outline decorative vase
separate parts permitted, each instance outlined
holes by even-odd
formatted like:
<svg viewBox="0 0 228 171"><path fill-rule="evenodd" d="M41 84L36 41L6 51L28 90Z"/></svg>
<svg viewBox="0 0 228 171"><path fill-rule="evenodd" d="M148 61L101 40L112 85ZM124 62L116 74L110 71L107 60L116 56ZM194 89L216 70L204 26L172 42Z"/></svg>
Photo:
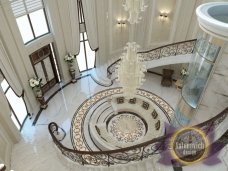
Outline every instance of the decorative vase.
<svg viewBox="0 0 228 171"><path fill-rule="evenodd" d="M41 88L42 87L35 87L34 90L35 96L38 97L42 97L43 95Z"/></svg>
<svg viewBox="0 0 228 171"><path fill-rule="evenodd" d="M40 104L40 108L42 109L46 109L48 105L47 104L45 100L42 92L41 87L34 87L33 90L37 100L38 100Z"/></svg>
<svg viewBox="0 0 228 171"><path fill-rule="evenodd" d="M70 73L72 79L71 82L74 83L78 80L75 79L75 70L74 63L73 62L69 62L68 65L69 69L69 73Z"/></svg>
<svg viewBox="0 0 228 171"><path fill-rule="evenodd" d="M39 97L37 95L37 100L38 100L40 104L40 108L42 109L46 109L48 107L47 103L44 98L43 96Z"/></svg>
<svg viewBox="0 0 228 171"><path fill-rule="evenodd" d="M74 63L72 62L70 62L68 63L69 71L74 71L75 70L74 65Z"/></svg>

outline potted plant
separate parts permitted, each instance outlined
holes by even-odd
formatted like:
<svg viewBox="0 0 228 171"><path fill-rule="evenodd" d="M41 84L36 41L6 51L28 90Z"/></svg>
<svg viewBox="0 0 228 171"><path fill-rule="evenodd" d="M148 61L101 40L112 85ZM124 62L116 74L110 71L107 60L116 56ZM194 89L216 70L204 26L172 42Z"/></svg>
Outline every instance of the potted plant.
<svg viewBox="0 0 228 171"><path fill-rule="evenodd" d="M71 82L74 83L76 82L75 75L75 71L74 62L76 58L76 55L71 55L73 54L69 53L64 57L64 61L68 63L69 71L70 74L72 79Z"/></svg>
<svg viewBox="0 0 228 171"><path fill-rule="evenodd" d="M188 73L187 74L187 69L186 68L182 68L181 72L180 73L180 74L182 81L186 76Z"/></svg>
<svg viewBox="0 0 228 171"><path fill-rule="evenodd" d="M68 63L69 69L70 71L74 71L75 69L74 70L74 65L73 64L76 58L76 55L71 55L73 54L69 53L64 57L64 61Z"/></svg>
<svg viewBox="0 0 228 171"><path fill-rule="evenodd" d="M29 84L30 86L33 90L37 98L38 97L42 97L42 92L41 88L42 84L42 79L37 77L32 77L34 78L29 79Z"/></svg>

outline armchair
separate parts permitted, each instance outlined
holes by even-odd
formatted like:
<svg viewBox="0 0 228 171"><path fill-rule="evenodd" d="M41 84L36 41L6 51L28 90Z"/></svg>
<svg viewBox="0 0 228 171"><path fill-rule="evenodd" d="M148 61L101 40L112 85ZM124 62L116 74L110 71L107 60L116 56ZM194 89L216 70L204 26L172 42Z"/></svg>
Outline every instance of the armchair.
<svg viewBox="0 0 228 171"><path fill-rule="evenodd" d="M174 72L174 70L168 69L163 69L163 73L161 83L162 86L168 87L172 86L172 76Z"/></svg>

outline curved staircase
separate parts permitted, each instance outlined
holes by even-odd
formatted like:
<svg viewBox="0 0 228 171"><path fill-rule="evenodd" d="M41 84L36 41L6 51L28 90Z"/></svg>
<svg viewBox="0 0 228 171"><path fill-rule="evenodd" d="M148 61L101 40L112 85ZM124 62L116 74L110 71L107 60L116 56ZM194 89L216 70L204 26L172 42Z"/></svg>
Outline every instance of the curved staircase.
<svg viewBox="0 0 228 171"><path fill-rule="evenodd" d="M170 150L166 145L170 140L170 138L173 134L173 132L147 141L142 143L123 148L110 150L100 151L98 147L93 147L88 143L87 143L88 148L93 149L93 151L79 151L75 149L70 149L66 147L60 142L58 140L53 133L53 131L58 131L58 125L53 122L49 124L49 132L58 150L60 159L66 166L72 170L76 168L81 171L147 171L169 171L173 170L171 160L168 167L159 163L161 156L159 155ZM168 45L144 52L139 52L142 56L142 60L146 63L147 69L159 66L177 63L189 63L191 54L192 54L196 40L191 40L189 41L181 42ZM91 129L94 128L92 131L99 132L94 126L93 127L89 124L91 120L95 125L97 121L105 124L98 124L98 129L105 128L106 127L105 123L107 122L110 116L118 113L110 100L104 99L92 107L93 111L89 111L87 116L84 119L83 131L86 138L83 138L89 143L95 140L91 138ZM215 135L213 141L210 142L211 144L220 140L220 138L228 129L227 123L228 119L228 107L220 113L207 121L194 126L203 130L208 136ZM114 73L120 59L112 63L107 69L108 77L114 79ZM94 115L94 110L99 113L103 113L100 117ZM99 109L99 106L103 106L105 109ZM223 144L222 149L225 145L227 144Z"/></svg>
<svg viewBox="0 0 228 171"><path fill-rule="evenodd" d="M92 170L101 171L116 171L123 170L130 171L134 170L139 171L168 171L173 169L168 166L162 165L159 161L161 158L160 154L169 149L164 146L172 135L172 133L166 135L149 141L144 143L129 147L117 150L105 151L79 151L67 148L62 145L57 139L53 133L53 131L58 131L58 125L53 122L49 124L49 132L53 140L56 145L59 156L62 162L68 167L72 169L76 167L81 171L88 171ZM228 118L228 107L216 116L207 121L200 124L193 126L200 128L206 132L208 136L212 133L216 134L218 128L222 125L226 125ZM214 143L226 139L225 143L222 145L220 151L227 143L227 132L222 138L217 140L211 141L212 147ZM153 151L147 151L150 149ZM170 163L171 166L171 160Z"/></svg>

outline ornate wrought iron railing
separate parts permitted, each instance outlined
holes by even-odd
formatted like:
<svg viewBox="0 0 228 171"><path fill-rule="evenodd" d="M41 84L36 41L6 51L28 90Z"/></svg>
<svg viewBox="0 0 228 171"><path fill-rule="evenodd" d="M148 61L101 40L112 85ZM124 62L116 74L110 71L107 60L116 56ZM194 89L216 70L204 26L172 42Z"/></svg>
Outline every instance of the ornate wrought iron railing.
<svg viewBox="0 0 228 171"><path fill-rule="evenodd" d="M192 39L194 40L189 40L181 42L179 42L163 46L147 51L138 52L140 55L141 53L142 61L148 61L160 59L166 57L173 56L190 54L193 53L194 48L196 43L196 39ZM111 74L115 72L116 66L119 64L120 60L119 58L118 60L111 64L107 69L107 75L109 78Z"/></svg>
<svg viewBox="0 0 228 171"><path fill-rule="evenodd" d="M97 166L100 165L104 166L108 166L116 164L123 164L127 163L131 161L139 161L149 157L150 156L161 153L169 148L167 145L172 135L172 133L162 136L140 144L125 148L115 150L107 151L79 151L65 147L60 141L58 141L53 132L58 131L59 127L56 123L52 122L48 126L50 134L54 142L63 155L73 161L83 165L93 165ZM198 125L194 126L202 129L207 133L214 131L222 121L224 121L228 114L228 107L216 116Z"/></svg>

